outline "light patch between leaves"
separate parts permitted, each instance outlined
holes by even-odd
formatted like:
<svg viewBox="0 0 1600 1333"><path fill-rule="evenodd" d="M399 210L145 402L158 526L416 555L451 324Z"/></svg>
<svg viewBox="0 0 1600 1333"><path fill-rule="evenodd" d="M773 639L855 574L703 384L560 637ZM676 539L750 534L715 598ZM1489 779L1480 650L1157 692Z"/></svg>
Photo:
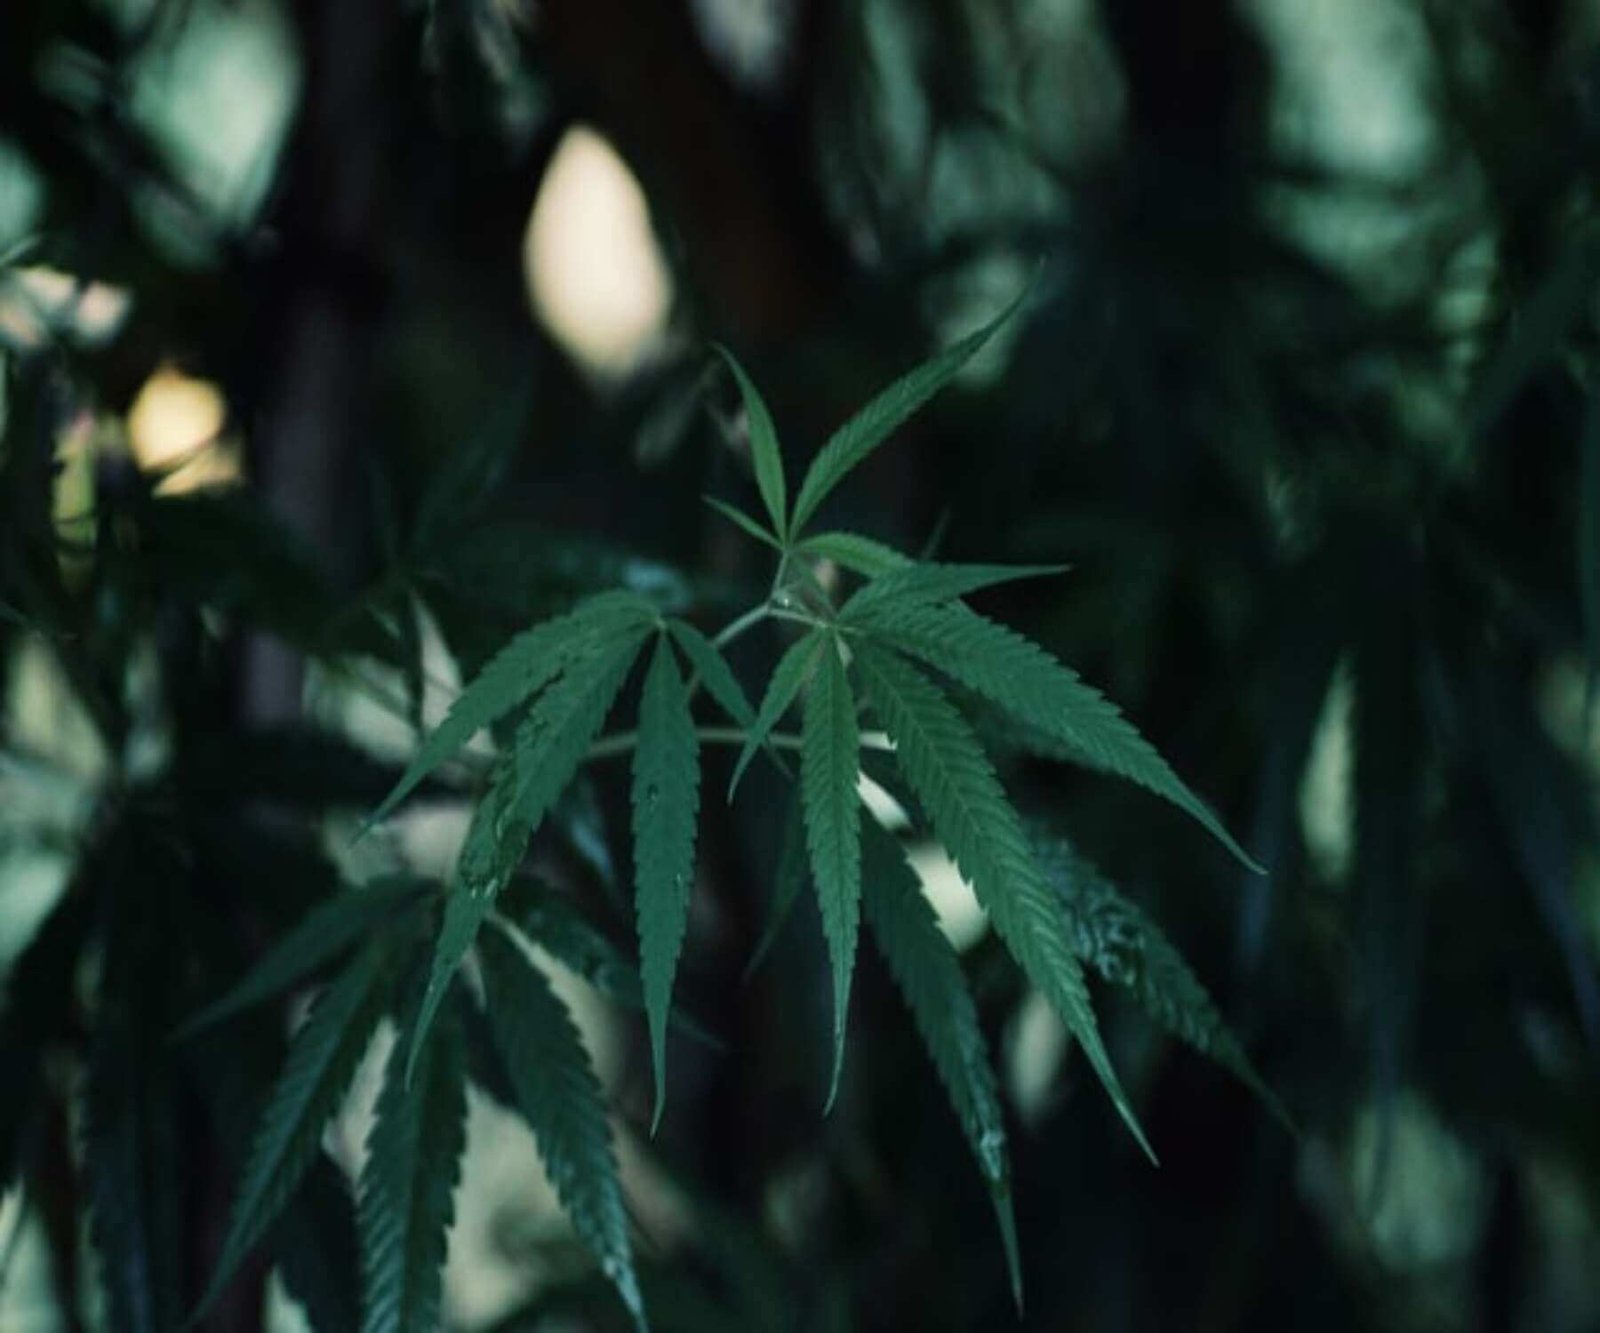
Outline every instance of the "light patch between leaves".
<svg viewBox="0 0 1600 1333"><path fill-rule="evenodd" d="M921 882L923 891L935 912L940 929L957 953L967 951L980 941L989 930L989 921L970 884L962 875L945 849L936 842L929 840L912 845L907 858Z"/></svg>

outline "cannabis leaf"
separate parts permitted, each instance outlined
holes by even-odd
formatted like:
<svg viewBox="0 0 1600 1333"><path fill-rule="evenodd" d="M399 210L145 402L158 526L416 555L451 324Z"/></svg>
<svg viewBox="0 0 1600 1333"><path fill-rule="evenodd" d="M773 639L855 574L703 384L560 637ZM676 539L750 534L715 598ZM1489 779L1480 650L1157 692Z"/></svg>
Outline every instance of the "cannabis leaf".
<svg viewBox="0 0 1600 1333"><path fill-rule="evenodd" d="M626 616L584 636L588 650L570 657L566 671L537 698L515 734L511 748L497 766L490 789L473 815L446 904L428 984L412 1030L411 1043L414 1053L425 1034L455 969L470 947L486 914L517 866L528 843L559 796L570 783L619 692L648 629L648 623Z"/></svg>
<svg viewBox="0 0 1600 1333"><path fill-rule="evenodd" d="M973 1001L967 988L958 957L940 929L915 874L893 837L868 820L863 845L863 911L875 941L902 993L988 1186L1001 1232L1014 1298L1020 1310L1023 1298L1020 1258L1011 1194L1004 1122L991 1065Z"/></svg>
<svg viewBox="0 0 1600 1333"><path fill-rule="evenodd" d="M907 373L878 394L836 431L814 458L799 491L789 525L790 534L799 534L834 488L934 394L944 387L1019 307L1027 292L1022 292L990 322Z"/></svg>
<svg viewBox="0 0 1600 1333"><path fill-rule="evenodd" d="M863 584L847 601L840 611L841 623L871 623L872 608L888 605L901 606L921 602L945 602L1000 583L1058 574L1066 570L1066 565L1022 566L923 562L899 565Z"/></svg>
<svg viewBox="0 0 1600 1333"><path fill-rule="evenodd" d="M911 655L967 686L1078 756L1085 764L1132 781L1186 811L1246 865L1260 869L1205 804L1178 777L1165 760L1111 702L1046 651L1013 630L989 620L960 603L880 598L852 608L850 626Z"/></svg>
<svg viewBox="0 0 1600 1333"><path fill-rule="evenodd" d="M658 1126L665 1104L665 1042L673 982L686 928L694 868L694 851L699 798L698 747L689 699L667 638L659 639L644 683L634 761L632 792L638 926L645 1001L656 1084L652 1131Z"/></svg>
<svg viewBox="0 0 1600 1333"><path fill-rule="evenodd" d="M821 631L811 631L791 645L776 665L755 721L749 728L747 738L736 763L729 783L728 796L730 800L744 772L756 753L765 743L773 728L793 702L817 658L823 643Z"/></svg>
<svg viewBox="0 0 1600 1333"><path fill-rule="evenodd" d="M848 531L831 531L811 535L803 539L797 548L800 554L812 558L829 560L846 569L870 579L913 564L911 558L876 540Z"/></svg>
<svg viewBox="0 0 1600 1333"><path fill-rule="evenodd" d="M464 1035L454 1017L454 1005L447 1005L421 1048L409 1087L405 1075L406 1048L397 1040L387 1062L360 1180L357 1220L360 1241L363 1288L361 1333L431 1333L439 1327L443 1264L465 1139L466 1109Z"/></svg>
<svg viewBox="0 0 1600 1333"><path fill-rule="evenodd" d="M554 682L567 668L601 644L632 630L641 631L654 620L655 609L636 593L622 591L599 594L583 601L569 613L541 623L514 637L482 670L462 692L438 727L430 734L395 787L366 822L371 825L382 821L431 773L463 747L480 730Z"/></svg>
<svg viewBox="0 0 1600 1333"><path fill-rule="evenodd" d="M1150 916L1119 890L1064 839L1037 828L1031 831L1031 842L1042 870L1066 907L1076 954L1105 980L1129 992L1152 1019L1172 1035L1227 1068L1256 1093L1276 1116L1288 1124L1287 1113L1255 1070L1238 1039L1222 1017L1206 988Z"/></svg>
<svg viewBox="0 0 1600 1333"><path fill-rule="evenodd" d="M859 925L861 808L857 791L859 740L855 706L837 639L823 644L819 669L804 708L800 781L810 864L832 966L834 1013L834 1052L827 1104L830 1108L837 1094L842 1068L850 986Z"/></svg>
<svg viewBox="0 0 1600 1333"><path fill-rule="evenodd" d="M786 485L776 432L769 410L763 398L739 363L726 348L717 345L716 350L732 372L744 405L754 468L759 491L773 525L773 531L781 543L786 537Z"/></svg>
<svg viewBox="0 0 1600 1333"><path fill-rule="evenodd" d="M394 956L381 939L359 952L339 978L323 992L291 1045L286 1064L263 1111L220 1255L200 1311L208 1311L250 1249L276 1217L317 1153L324 1126L335 1112L389 1000L395 969Z"/></svg>
<svg viewBox="0 0 1600 1333"><path fill-rule="evenodd" d="M756 714L745 693L721 652L701 631L688 622L675 619L668 622L668 631L695 671L698 681L704 684L714 699L733 720L747 729L753 725Z"/></svg>
<svg viewBox="0 0 1600 1333"><path fill-rule="evenodd" d="M532 1130L547 1173L580 1239L589 1247L641 1330L646 1322L627 1232L626 1216L600 1088L572 1020L544 976L506 935L495 929L484 937L481 946L487 1016L521 1111Z"/></svg>
<svg viewBox="0 0 1600 1333"><path fill-rule="evenodd" d="M1033 984L1040 989L1082 1045L1088 1060L1145 1153L1154 1156L1106 1053L1060 907L1033 858L1017 816L969 726L926 677L901 656L867 642L857 642L855 664L875 713L894 742L900 767L930 817L935 832L977 894L995 928Z"/></svg>

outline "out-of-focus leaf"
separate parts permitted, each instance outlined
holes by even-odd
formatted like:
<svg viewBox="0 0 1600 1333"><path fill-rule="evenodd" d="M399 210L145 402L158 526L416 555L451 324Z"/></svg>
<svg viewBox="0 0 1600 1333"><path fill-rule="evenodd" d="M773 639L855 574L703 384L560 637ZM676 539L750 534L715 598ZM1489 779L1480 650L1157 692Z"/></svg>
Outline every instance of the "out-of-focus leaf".
<svg viewBox="0 0 1600 1333"><path fill-rule="evenodd" d="M180 1040L281 993L302 982L358 944L368 940L376 930L402 927L410 909L418 905L428 885L424 882L399 876L347 891L321 903L262 955L252 969L235 987L184 1023L174 1036Z"/></svg>

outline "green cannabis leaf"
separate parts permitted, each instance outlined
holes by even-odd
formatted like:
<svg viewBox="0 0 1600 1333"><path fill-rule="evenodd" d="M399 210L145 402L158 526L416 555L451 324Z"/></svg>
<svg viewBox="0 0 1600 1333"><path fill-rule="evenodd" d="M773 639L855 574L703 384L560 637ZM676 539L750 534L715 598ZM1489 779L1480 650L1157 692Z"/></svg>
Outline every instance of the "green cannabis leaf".
<svg viewBox="0 0 1600 1333"><path fill-rule="evenodd" d="M842 425L817 454L803 480L789 524L790 534L800 533L832 490L933 395L944 387L1018 309L1026 295L1026 289L987 324L898 379Z"/></svg>
<svg viewBox="0 0 1600 1333"><path fill-rule="evenodd" d="M405 1046L396 1041L386 1065L360 1181L357 1220L360 1241L363 1288L361 1333L430 1333L439 1326L443 1266L466 1135L465 1038L448 1004L422 1046L409 1088L405 1079Z"/></svg>
<svg viewBox="0 0 1600 1333"><path fill-rule="evenodd" d="M1066 747L1085 764L1137 783L1191 815L1248 867L1260 869L1204 803L1182 782L1163 758L1111 702L1047 652L1018 633L989 620L959 603L893 597L874 599L847 609L850 626L917 658L997 704L1023 724Z"/></svg>
<svg viewBox="0 0 1600 1333"><path fill-rule="evenodd" d="M630 614L583 632L583 651L570 652L564 672L534 702L516 731L510 750L496 767L489 793L477 808L466 838L435 949L431 974L410 1038L413 1053L418 1049L452 976L476 936L481 923L521 859L526 846L583 761L587 747L605 720L647 633L649 622Z"/></svg>
<svg viewBox="0 0 1600 1333"><path fill-rule="evenodd" d="M686 928L694 868L694 850L699 798L698 745L688 697L667 637L659 638L644 684L639 717L639 737L634 756L632 793L638 928L645 1001L656 1084L652 1131L658 1126L665 1104L666 1033L674 978Z"/></svg>
<svg viewBox="0 0 1600 1333"><path fill-rule="evenodd" d="M841 645L835 640L822 643L816 680L806 700L803 723L800 782L810 864L832 965L834 1013L834 1050L827 1104L831 1107L836 1096L842 1067L849 995L859 925L861 812L858 795L859 737L855 706L840 653Z"/></svg>
<svg viewBox="0 0 1600 1333"><path fill-rule="evenodd" d="M896 746L896 756L903 773L931 818L935 833L971 884L997 931L1032 982L1042 991L1078 1041L1126 1124L1149 1156L1155 1157L1104 1048L1078 961L1072 949L1063 915L1034 860L1017 816L969 726L927 678L905 659L872 643L857 643L855 662L873 709Z"/></svg>
<svg viewBox="0 0 1600 1333"><path fill-rule="evenodd" d="M394 954L381 939L360 951L340 976L323 992L294 1040L284 1068L262 1114L222 1248L200 1311L208 1311L253 1245L276 1218L317 1153L323 1129L336 1110L390 998L396 967Z"/></svg>
<svg viewBox="0 0 1600 1333"><path fill-rule="evenodd" d="M863 911L874 939L902 993L989 1189L1001 1232L1014 1299L1020 1310L1023 1296L1019 1249L1012 1203L1004 1121L987 1049L957 955L941 932L916 875L891 836L869 821L863 843Z"/></svg>
<svg viewBox="0 0 1600 1333"><path fill-rule="evenodd" d="M501 931L490 931L481 943L487 1016L517 1102L534 1135L545 1168L578 1236L598 1258L604 1273L641 1329L647 1327L628 1236L626 1216L600 1087L573 1022L546 978Z"/></svg>
<svg viewBox="0 0 1600 1333"><path fill-rule="evenodd" d="M728 350L719 346L717 350L734 376L745 410L753 462L759 491L780 544L786 539L786 484L776 431L767 404L742 367Z"/></svg>
<svg viewBox="0 0 1600 1333"><path fill-rule="evenodd" d="M1225 1067L1255 1092L1278 1118L1288 1124L1287 1113L1253 1067L1236 1035L1221 1016L1212 997L1159 927L1139 905L1125 896L1065 840L1035 828L1030 836L1039 864L1067 910L1075 950L1084 963L1110 983L1129 992L1152 1019L1172 1035Z"/></svg>

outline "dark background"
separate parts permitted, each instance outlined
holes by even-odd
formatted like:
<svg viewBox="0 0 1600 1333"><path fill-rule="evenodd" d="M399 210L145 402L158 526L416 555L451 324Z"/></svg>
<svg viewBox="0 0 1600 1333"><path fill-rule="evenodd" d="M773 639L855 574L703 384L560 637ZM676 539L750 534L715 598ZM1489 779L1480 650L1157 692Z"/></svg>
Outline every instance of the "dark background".
<svg viewBox="0 0 1600 1333"><path fill-rule="evenodd" d="M992 938L965 953L1008 1096L1031 1329L1586 1329L1600 1326L1600 1008L1593 673L1600 660L1600 401L1595 398L1600 162L1600 13L1578 0L696 0L8 0L0 17L0 345L6 372L0 635L10 673L0 803L5 956L87 875L144 875L157 898L184 880L185 945L225 978L321 890L357 805L383 789L364 753L403 754L406 717L529 621L618 580L670 590L725 619L771 570L699 497L752 498L733 397L706 344L732 346L772 403L793 477L830 430L882 383L1033 287L997 345L838 494L837 524L949 559L1063 561L1070 575L984 598L985 609L1032 634L1113 696L1271 871L1250 877L1184 819L1124 785L1017 758L1007 786L1153 912L1205 981L1300 1128L1290 1135L1239 1085L1105 993L1102 1021L1163 1165L1145 1164L1076 1056L1053 1043ZM929 1329L1017 1326L982 1187L886 975L864 957L841 1104L821 1117L827 997L816 921L802 911L748 984L787 791L767 773L732 808L706 800L700 893L680 991L727 1047L676 1051L670 1116L632 1178L661 1326ZM69 1115L74 1068L96 1048L67 969L40 1063L8 1064L30 1188L0 1213L14 1246L0 1308L4 1328L96 1327ZM469 1328L542 1300L589 1328L617 1320L518 1194L451 1273L452 1308ZM228 1198L228 1135L214 1128L175 1142L173 1224L198 1271ZM590 832L625 866L626 782L598 771L551 865L603 881ZM171 761L185 775L177 843L118 821L127 773ZM639 1024L600 1014L619 1116L646 1123L650 1084ZM441 818L371 853L445 869L455 825ZM260 1272L217 1326L260 1328ZM696 1204L662 1224L648 1199L670 1181ZM755 682L778 643L756 639L736 659Z"/></svg>

